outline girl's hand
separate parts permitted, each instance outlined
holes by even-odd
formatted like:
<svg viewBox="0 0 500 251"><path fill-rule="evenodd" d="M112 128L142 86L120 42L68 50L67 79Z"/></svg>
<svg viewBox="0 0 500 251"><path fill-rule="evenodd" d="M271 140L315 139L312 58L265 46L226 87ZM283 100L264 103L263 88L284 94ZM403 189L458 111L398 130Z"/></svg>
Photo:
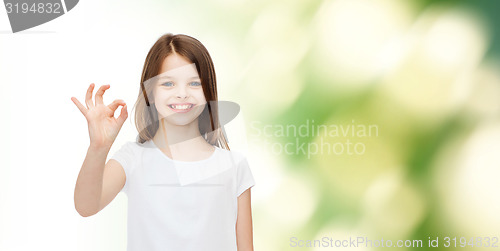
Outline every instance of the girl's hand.
<svg viewBox="0 0 500 251"><path fill-rule="evenodd" d="M71 99L82 113L85 117L88 123L90 141L90 145L94 147L105 147L110 148L117 136L123 124L128 117L127 106L123 100L116 100L107 106L103 102L103 95L106 89L110 88L110 85L104 85L100 87L95 96L95 106L92 100L92 96L94 85L92 82L87 91L85 100L87 107L86 109L76 98L71 97ZM114 113L121 104L123 107L118 118L114 118Z"/></svg>

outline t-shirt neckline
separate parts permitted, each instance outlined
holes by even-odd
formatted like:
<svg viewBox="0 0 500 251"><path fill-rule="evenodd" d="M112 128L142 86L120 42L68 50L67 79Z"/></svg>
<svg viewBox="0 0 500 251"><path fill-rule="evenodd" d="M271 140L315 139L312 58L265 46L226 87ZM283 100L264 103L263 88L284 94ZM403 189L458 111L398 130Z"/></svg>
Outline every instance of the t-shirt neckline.
<svg viewBox="0 0 500 251"><path fill-rule="evenodd" d="M206 162L214 158L219 149L217 148L219 147L215 146L214 145L215 149L211 155L207 158L201 160L193 161L186 161L174 160L169 157L159 149L152 139L150 139L150 145L161 155L166 159L169 161L176 163L185 164L194 164Z"/></svg>

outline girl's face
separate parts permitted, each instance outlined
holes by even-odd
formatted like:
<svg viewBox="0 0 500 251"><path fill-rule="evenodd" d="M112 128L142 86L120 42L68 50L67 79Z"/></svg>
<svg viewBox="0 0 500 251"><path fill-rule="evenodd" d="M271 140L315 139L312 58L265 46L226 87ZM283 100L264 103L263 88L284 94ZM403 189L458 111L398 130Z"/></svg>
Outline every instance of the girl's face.
<svg viewBox="0 0 500 251"><path fill-rule="evenodd" d="M159 75L155 77L153 94L154 96L154 102L160 119L164 118L166 122L176 125L185 125L197 120L198 117L202 112L207 102L204 95L202 85L194 63L192 63L182 56L175 54L170 54L163 62Z"/></svg>

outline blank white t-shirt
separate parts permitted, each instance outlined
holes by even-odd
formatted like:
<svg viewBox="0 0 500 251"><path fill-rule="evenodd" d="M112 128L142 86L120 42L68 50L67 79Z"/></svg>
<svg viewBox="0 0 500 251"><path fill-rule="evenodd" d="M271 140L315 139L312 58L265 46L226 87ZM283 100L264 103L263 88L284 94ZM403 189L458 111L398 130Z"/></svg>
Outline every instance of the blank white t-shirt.
<svg viewBox="0 0 500 251"><path fill-rule="evenodd" d="M172 160L157 147L151 139L142 144L129 141L110 157L121 164L126 174L126 182L122 190L128 197L127 234L127 251L237 251L235 230L237 215L237 197L255 184L247 159L241 152L228 150L217 147L214 153L208 158L200 161L190 162Z"/></svg>

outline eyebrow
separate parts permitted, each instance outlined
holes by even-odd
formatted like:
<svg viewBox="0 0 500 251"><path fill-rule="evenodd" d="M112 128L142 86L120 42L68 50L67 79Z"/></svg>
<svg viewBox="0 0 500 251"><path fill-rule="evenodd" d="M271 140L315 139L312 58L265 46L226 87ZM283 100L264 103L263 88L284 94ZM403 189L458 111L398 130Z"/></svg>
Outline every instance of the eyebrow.
<svg viewBox="0 0 500 251"><path fill-rule="evenodd" d="M160 77L160 79L167 79L165 78L172 79L176 79L176 78L172 76L166 76L168 75ZM191 79L201 79L197 76L192 76L194 77L188 78Z"/></svg>

